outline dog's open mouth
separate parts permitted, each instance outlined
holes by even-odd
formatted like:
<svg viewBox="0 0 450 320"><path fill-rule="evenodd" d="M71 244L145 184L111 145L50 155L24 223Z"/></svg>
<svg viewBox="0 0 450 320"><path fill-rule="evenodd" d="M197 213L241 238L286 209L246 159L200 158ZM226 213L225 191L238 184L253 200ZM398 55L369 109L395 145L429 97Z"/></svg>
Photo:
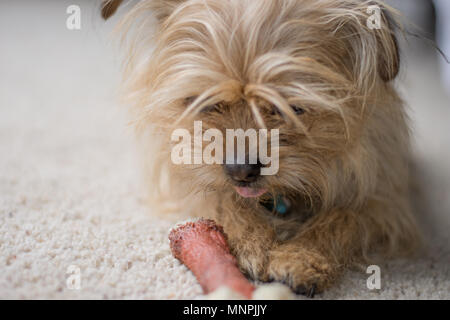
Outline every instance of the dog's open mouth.
<svg viewBox="0 0 450 320"><path fill-rule="evenodd" d="M245 198L254 198L259 197L266 193L267 191L267 189L260 188L240 187L235 186L234 188L239 195Z"/></svg>

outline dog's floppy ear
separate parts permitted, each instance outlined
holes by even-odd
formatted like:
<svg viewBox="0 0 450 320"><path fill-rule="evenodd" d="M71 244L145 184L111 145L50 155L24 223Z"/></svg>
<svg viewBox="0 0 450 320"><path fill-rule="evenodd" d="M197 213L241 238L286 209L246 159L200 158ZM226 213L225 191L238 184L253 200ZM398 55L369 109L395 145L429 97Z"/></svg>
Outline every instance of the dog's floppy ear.
<svg viewBox="0 0 450 320"><path fill-rule="evenodd" d="M101 13L102 17L106 20L113 15L114 15L120 5L122 4L123 0L103 0L102 2L101 9Z"/></svg>
<svg viewBox="0 0 450 320"><path fill-rule="evenodd" d="M382 9L382 22L386 26L378 30L375 30L377 33L378 48L379 56L378 58L379 62L378 68L381 79L388 82L394 79L398 75L400 68L400 55L398 42L395 33L394 25L395 25L388 12Z"/></svg>
<svg viewBox="0 0 450 320"><path fill-rule="evenodd" d="M144 4L144 7L153 11L160 22L166 19L175 9L175 8L186 0L151 0ZM120 5L122 4L123 0L102 0L101 13L102 17L106 20L113 15L114 15Z"/></svg>

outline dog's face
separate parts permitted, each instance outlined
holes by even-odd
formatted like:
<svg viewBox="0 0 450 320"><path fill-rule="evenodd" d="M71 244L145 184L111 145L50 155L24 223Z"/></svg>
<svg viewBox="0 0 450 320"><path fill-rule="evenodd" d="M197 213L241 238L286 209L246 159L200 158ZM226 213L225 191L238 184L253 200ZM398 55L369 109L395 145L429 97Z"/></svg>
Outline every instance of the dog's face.
<svg viewBox="0 0 450 320"><path fill-rule="evenodd" d="M141 127L154 126L167 137L166 152L168 160L173 146L169 139L174 128L185 128L193 134L194 121L201 120L203 132L211 128L218 129L225 138L227 129L279 129L278 172L274 175L260 175L263 164L216 164L182 165L182 173L199 191L210 190L222 191L233 187L243 197L260 197L265 193L295 195L301 194L314 201L322 198L336 177L337 163L344 160L343 155L358 144L371 112L370 105L375 95L380 95L397 73L399 64L396 41L382 11L380 29L370 29L367 25L367 7L374 3L354 0L143 0L129 14L128 21L139 19L144 12L154 11L160 22L152 51L146 51L143 37L136 41L138 51L130 57L129 87L135 99Z"/></svg>

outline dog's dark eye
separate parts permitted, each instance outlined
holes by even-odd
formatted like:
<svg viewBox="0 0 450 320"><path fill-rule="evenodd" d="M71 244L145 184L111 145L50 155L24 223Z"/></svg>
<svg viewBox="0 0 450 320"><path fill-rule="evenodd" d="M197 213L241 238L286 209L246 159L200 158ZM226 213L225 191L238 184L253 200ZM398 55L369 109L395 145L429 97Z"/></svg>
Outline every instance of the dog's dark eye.
<svg viewBox="0 0 450 320"><path fill-rule="evenodd" d="M302 108L295 105L290 105L295 114L300 115L304 114L305 112L306 111ZM274 107L273 106L271 114L273 115L277 114L278 115L282 115L278 108Z"/></svg>
<svg viewBox="0 0 450 320"><path fill-rule="evenodd" d="M270 112L271 115L277 115L281 116L282 115L278 108L274 106L273 106Z"/></svg>
<svg viewBox="0 0 450 320"><path fill-rule="evenodd" d="M295 105L290 105L292 109L297 115L301 115L305 113L305 110L302 108Z"/></svg>
<svg viewBox="0 0 450 320"><path fill-rule="evenodd" d="M184 99L184 105L187 106L188 106L194 102L197 98L197 96L190 96L192 97L188 97Z"/></svg>
<svg viewBox="0 0 450 320"><path fill-rule="evenodd" d="M219 104L215 104L213 105L207 106L202 109L201 112L204 113L209 113L214 112L221 113L221 109Z"/></svg>

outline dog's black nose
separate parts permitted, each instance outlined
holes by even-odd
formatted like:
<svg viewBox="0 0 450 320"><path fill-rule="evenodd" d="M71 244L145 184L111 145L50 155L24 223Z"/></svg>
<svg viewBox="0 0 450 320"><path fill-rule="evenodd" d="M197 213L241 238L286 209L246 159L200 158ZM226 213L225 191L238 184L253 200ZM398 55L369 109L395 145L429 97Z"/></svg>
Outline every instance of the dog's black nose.
<svg viewBox="0 0 450 320"><path fill-rule="evenodd" d="M260 174L261 170L261 164L225 164L225 171L234 181L239 182L245 182L249 183L257 180Z"/></svg>

